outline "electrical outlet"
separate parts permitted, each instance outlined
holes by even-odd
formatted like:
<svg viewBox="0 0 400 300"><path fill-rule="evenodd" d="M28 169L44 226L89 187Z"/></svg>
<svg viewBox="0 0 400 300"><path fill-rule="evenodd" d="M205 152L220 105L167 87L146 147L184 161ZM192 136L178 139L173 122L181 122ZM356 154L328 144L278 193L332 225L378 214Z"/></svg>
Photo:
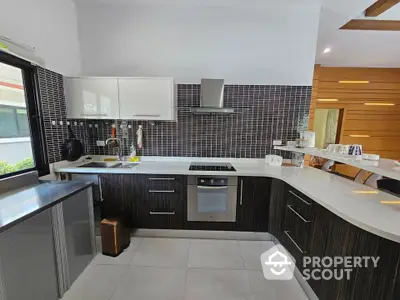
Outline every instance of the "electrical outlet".
<svg viewBox="0 0 400 300"><path fill-rule="evenodd" d="M97 142L96 140L96 145L99 146L105 146L105 141L98 140Z"/></svg>
<svg viewBox="0 0 400 300"><path fill-rule="evenodd" d="M273 140L273 146L278 146L282 145L282 140Z"/></svg>

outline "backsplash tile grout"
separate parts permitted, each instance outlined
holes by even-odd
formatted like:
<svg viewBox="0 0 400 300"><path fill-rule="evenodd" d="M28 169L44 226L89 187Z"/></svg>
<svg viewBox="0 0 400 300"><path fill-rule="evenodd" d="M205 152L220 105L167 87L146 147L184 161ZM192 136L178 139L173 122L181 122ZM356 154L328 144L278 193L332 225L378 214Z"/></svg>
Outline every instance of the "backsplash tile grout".
<svg viewBox="0 0 400 300"><path fill-rule="evenodd" d="M132 142L136 140L136 131L139 125L143 126L144 134L143 149L138 151L138 155L151 156L216 157L261 158L270 153L280 154L286 157L288 154L273 149L272 140L279 139L285 141L298 138L297 127L298 121L308 114L311 97L311 86L280 86L258 85L226 85L224 98L225 106L240 109L242 113L235 115L193 115L181 110L200 105L200 84L179 84L177 89L178 105L178 122L159 121L153 126L146 121L140 121L128 120L130 126L128 139L124 139L123 155L129 155L129 148ZM120 127L122 120L70 120L73 129L78 137L84 144L86 153L96 155L113 155L112 149L108 146L104 147L95 146L97 140L105 140L111 136L111 127L113 123L117 124L117 137L122 138L122 131Z"/></svg>

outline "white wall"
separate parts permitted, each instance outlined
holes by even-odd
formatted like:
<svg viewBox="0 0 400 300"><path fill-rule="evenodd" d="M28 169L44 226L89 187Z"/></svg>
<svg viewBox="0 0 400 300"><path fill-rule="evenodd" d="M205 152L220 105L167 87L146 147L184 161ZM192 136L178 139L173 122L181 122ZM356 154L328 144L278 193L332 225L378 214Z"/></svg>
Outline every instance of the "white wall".
<svg viewBox="0 0 400 300"><path fill-rule="evenodd" d="M80 59L80 53L77 28L77 21L75 4L70 0L5 0L1 1L0 16L0 36L5 36L13 40L24 43L31 46L36 47L36 54L45 60L46 67L52 70L65 75L76 75L80 73L81 66Z"/></svg>
<svg viewBox="0 0 400 300"><path fill-rule="evenodd" d="M78 24L82 58L82 74L87 75L116 76L171 76L176 78L178 82L189 83L199 82L201 77L216 78L224 78L226 84L270 84L293 85L311 85L318 31L320 5L307 4L303 1L299 4L277 4L272 0L259 1L262 5L248 5L249 1L233 1L234 5L225 0L223 5L217 5L217 1L178 1L173 4L169 1L146 1L131 0L131 4L93 4L89 3L78 5ZM204 5L208 2L214 5Z"/></svg>
<svg viewBox="0 0 400 300"><path fill-rule="evenodd" d="M0 152L2 156L0 160L4 161L9 164L15 164L27 158L31 158L33 156L32 151L30 138L0 138Z"/></svg>

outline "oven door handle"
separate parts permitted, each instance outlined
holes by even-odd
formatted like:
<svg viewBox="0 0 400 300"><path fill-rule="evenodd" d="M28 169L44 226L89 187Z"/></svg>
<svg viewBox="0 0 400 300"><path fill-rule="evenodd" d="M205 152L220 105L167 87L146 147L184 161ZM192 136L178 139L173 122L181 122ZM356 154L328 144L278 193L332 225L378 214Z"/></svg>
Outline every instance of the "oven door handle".
<svg viewBox="0 0 400 300"><path fill-rule="evenodd" d="M217 190L226 189L229 187L227 186L197 186L198 189L211 190Z"/></svg>

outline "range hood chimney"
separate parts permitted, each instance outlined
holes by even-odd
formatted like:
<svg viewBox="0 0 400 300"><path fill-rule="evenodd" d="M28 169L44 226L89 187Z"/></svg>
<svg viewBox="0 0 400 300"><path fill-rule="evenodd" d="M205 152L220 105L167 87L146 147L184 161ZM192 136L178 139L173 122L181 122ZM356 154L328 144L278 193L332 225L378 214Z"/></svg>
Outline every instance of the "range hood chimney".
<svg viewBox="0 0 400 300"><path fill-rule="evenodd" d="M224 79L201 79L201 92L200 107L191 108L191 112L195 114L230 114L235 112L233 108L224 108Z"/></svg>

